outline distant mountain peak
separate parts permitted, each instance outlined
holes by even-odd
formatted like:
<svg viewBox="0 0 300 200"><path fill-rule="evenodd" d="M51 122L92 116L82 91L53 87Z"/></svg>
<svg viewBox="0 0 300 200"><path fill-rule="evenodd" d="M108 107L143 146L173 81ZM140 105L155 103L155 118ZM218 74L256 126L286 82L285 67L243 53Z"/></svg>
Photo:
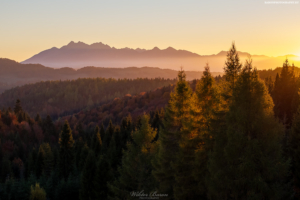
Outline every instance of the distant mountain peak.
<svg viewBox="0 0 300 200"><path fill-rule="evenodd" d="M151 50L155 51L160 50L158 47L155 47Z"/></svg>
<svg viewBox="0 0 300 200"><path fill-rule="evenodd" d="M172 51L176 51L177 50L172 47L169 47L164 50Z"/></svg>
<svg viewBox="0 0 300 200"><path fill-rule="evenodd" d="M73 41L71 41L71 42L64 46L59 49L110 49L112 48L108 45L101 43L103 42L94 43L90 45L87 44L83 42L79 41L77 43Z"/></svg>

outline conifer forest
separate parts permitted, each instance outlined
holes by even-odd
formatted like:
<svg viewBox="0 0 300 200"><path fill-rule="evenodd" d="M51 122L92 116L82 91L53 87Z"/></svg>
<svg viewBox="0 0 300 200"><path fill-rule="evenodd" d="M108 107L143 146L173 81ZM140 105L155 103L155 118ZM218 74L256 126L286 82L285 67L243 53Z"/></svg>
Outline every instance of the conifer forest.
<svg viewBox="0 0 300 200"><path fill-rule="evenodd" d="M273 70L257 70L250 56L245 62L241 61L234 42L224 61L223 75L212 76L208 62L204 68L202 76L194 80L187 80L185 71L181 68L176 79L154 78L123 79L103 78L81 78L74 80L42 81L8 89L0 95L0 200L96 200L115 199L126 200L147 198L173 200L263 200L300 199L300 83L299 68L287 59L282 61L282 66Z"/></svg>

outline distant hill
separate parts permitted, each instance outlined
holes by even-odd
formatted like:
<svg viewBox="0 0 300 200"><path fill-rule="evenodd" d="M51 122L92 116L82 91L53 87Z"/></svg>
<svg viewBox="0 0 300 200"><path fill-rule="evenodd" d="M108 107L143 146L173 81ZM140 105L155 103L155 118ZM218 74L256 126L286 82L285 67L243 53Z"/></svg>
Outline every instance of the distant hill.
<svg viewBox="0 0 300 200"><path fill-rule="evenodd" d="M134 49L126 48L118 49L102 43L96 43L89 45L82 42L75 43L73 41L68 44L60 48L54 47L50 49L43 51L24 61L22 63L27 64L31 63L36 64L41 64L48 67L59 68L65 67L78 68L89 66L112 68L121 68L133 66L138 67L148 66L153 67L157 67L165 69L169 69L178 70L180 66L184 66L185 70L202 71L207 61L210 65L212 72L222 72L226 58L227 51L222 51L217 54L209 55L200 55L184 50L177 50L171 47L164 49L154 48L149 50L143 49ZM300 64L300 60L297 56L291 55L276 57L270 57L262 55L252 55L253 63L258 69L267 69L279 67L287 56L290 59L294 59L295 64L299 66ZM250 54L246 52L239 52L240 57L242 62L250 56Z"/></svg>
<svg viewBox="0 0 300 200"><path fill-rule="evenodd" d="M139 68L135 67L123 68L108 68L90 67L86 67L76 70L72 68L64 68L56 69L48 67L38 64L21 64L12 60L0 58L0 92L3 92L4 90L30 83L35 83L40 81L59 80L72 80L80 78L95 78L99 77L104 78L110 78L121 79L126 78L130 79L141 78L156 78L158 77L168 79L173 79L177 77L177 73L179 69L177 70L162 69L158 68L146 67ZM201 78L203 72L187 71L187 80L197 79ZM214 77L223 73L213 73Z"/></svg>
<svg viewBox="0 0 300 200"><path fill-rule="evenodd" d="M10 107L13 108L17 99L21 100L22 107L33 117L38 113L44 117L48 114L55 118L76 112L83 109L89 110L94 107L111 101L116 98L120 98L126 95L136 95L142 92L147 92L158 88L172 85L176 83L176 79L163 79L159 78L153 79L122 79L88 78L82 78L77 80L67 81L50 81L40 82L33 84L29 84L11 89L6 91L0 95L0 108L6 108Z"/></svg>

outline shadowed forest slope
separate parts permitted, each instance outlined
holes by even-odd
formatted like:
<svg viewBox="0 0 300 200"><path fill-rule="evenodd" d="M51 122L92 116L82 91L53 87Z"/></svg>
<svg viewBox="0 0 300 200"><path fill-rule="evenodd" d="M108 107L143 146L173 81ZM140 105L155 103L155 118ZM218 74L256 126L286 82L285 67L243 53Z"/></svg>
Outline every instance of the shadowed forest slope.
<svg viewBox="0 0 300 200"><path fill-rule="evenodd" d="M13 107L15 103L16 99L20 99L22 103L23 108L28 111L31 116L34 116L37 112L42 116L50 115L55 118L60 116L77 112L82 109L88 110L96 106L98 106L115 98L122 97L127 94L134 95L156 89L156 88L170 85L175 83L176 79L163 79L159 78L153 79L121 79L89 78L80 79L68 81L49 81L32 84L28 84L23 86L14 88L6 91L0 95L0 105L3 107Z"/></svg>

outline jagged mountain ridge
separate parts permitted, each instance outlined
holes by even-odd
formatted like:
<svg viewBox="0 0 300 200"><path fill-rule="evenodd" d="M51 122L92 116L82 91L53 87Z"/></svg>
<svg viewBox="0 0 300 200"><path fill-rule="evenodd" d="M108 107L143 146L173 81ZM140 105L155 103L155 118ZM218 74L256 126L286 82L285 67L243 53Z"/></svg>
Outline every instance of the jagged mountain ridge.
<svg viewBox="0 0 300 200"><path fill-rule="evenodd" d="M148 66L151 67L158 67L164 69L169 69L178 70L182 65L185 70L198 71L203 71L204 66L208 62L213 72L222 72L223 70L227 52L226 51L222 51L217 54L209 55L200 55L184 50L177 50L171 47L164 49L159 49L157 46L149 50L138 48L137 49L125 48L118 49L102 43L100 42L89 45L82 42L78 42L76 43L72 41L69 44L59 48L54 47L50 49L41 52L22 62L24 64L41 64L48 67L57 68L67 67L76 68L81 68L86 66L90 66L111 68L140 67ZM280 67L286 56L278 57L270 57L262 55L251 55L255 66L259 69L266 69ZM242 62L250 56L250 54L246 52L239 52ZM293 55L286 55L290 58L296 57Z"/></svg>

